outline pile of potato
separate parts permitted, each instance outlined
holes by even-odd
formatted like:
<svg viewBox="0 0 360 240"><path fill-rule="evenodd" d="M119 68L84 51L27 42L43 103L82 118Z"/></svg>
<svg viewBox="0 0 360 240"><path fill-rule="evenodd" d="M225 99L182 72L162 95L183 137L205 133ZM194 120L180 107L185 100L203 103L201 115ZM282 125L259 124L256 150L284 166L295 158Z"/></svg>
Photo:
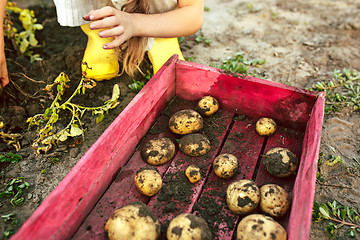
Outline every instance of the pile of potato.
<svg viewBox="0 0 360 240"><path fill-rule="evenodd" d="M283 227L273 219L284 216L290 208L289 196L286 190L277 184L265 184L259 188L252 180L242 179L229 184L226 191L226 202L229 209L236 214L245 216L237 226L237 239L277 239L286 240L287 234ZM169 121L169 128L172 132L181 136L178 145L180 151L189 156L195 157L204 155L210 151L211 145L207 137L199 132L203 127L203 117L212 116L219 108L219 102L211 96L205 96L198 102L197 111L190 109L181 110L172 115ZM116 210L105 225L106 234L109 239L158 239L160 232L160 224L145 204L133 203ZM154 166L162 165L168 162L174 157L176 149L175 144L168 138L157 138L147 142L141 150L141 158L150 165L136 171L134 179L135 185L142 194L152 196L160 191L162 184L162 179L158 171ZM205 220L189 213L184 213L174 218L170 223L167 230L167 239L212 239L211 232L208 227ZM285 177L296 174L299 162L295 155L287 149L278 147L269 150L263 157L263 164L269 173L278 177ZM212 165L214 173L220 178L229 179L237 174L239 165L237 157L229 153L222 153L215 158ZM263 117L256 122L256 132L262 136L270 136L276 131L277 125L273 119ZM185 174L191 183L198 183L201 179L201 169L193 164L186 169ZM251 214L258 206L264 214ZM137 231L142 232L146 231L144 238ZM145 215L139 212L146 211Z"/></svg>

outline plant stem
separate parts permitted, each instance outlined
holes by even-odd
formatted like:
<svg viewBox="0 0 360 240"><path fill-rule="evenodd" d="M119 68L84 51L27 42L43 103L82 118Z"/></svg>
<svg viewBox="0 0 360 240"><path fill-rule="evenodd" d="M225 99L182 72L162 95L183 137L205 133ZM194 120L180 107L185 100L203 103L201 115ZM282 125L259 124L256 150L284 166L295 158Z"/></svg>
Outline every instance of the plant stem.
<svg viewBox="0 0 360 240"><path fill-rule="evenodd" d="M356 228L360 228L360 225L358 225L344 221L340 220L330 217L328 219L341 224L344 225L351 226Z"/></svg>

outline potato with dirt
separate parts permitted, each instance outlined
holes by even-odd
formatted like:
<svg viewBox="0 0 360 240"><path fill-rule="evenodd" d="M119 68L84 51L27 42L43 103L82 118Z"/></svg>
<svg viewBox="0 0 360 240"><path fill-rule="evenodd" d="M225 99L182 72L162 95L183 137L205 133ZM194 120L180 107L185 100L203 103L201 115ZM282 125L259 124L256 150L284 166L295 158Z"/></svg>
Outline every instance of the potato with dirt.
<svg viewBox="0 0 360 240"><path fill-rule="evenodd" d="M228 186L226 193L226 199L227 205L231 211L235 213L235 214L244 215L249 213L256 209L260 201L260 191L257 185L251 180L242 179L244 180L239 180L232 183Z"/></svg>
<svg viewBox="0 0 360 240"><path fill-rule="evenodd" d="M221 154L216 157L213 162L213 169L215 173L218 177L225 178L230 178L234 176L237 172L238 166L238 160L235 156L231 154L225 153L226 154Z"/></svg>
<svg viewBox="0 0 360 240"><path fill-rule="evenodd" d="M135 175L134 178L135 185L139 191L143 194L147 196L152 196L154 195L161 189L162 185L162 180L161 176L156 168L152 166L147 166L138 170Z"/></svg>
<svg viewBox="0 0 360 240"><path fill-rule="evenodd" d="M201 177L200 168L194 165L191 165L186 169L185 174L191 183L196 183L201 180Z"/></svg>
<svg viewBox="0 0 360 240"><path fill-rule="evenodd" d="M183 135L197 132L201 129L203 128L203 120L201 116L197 111L190 109L184 109L186 110L182 110L178 111L172 115L169 121L169 127L170 129L173 133Z"/></svg>
<svg viewBox="0 0 360 240"><path fill-rule="evenodd" d="M261 210L266 214L268 214L273 217L281 217L285 215L288 211L290 207L289 195L288 194L286 190L280 186L276 184L264 184L260 189L260 203L259 205Z"/></svg>
<svg viewBox="0 0 360 240"><path fill-rule="evenodd" d="M266 152L263 159L263 163L268 172L273 175L277 177L287 177L296 174L299 165L299 161L295 154L290 151L289 149L280 147L275 147L277 148L273 148Z"/></svg>
<svg viewBox="0 0 360 240"><path fill-rule="evenodd" d="M216 112L219 108L219 102L214 97L210 96L203 96L199 101L197 105L197 111L202 115L207 117L210 116Z"/></svg>
<svg viewBox="0 0 360 240"><path fill-rule="evenodd" d="M170 139L165 137L161 137L161 138L152 139L147 142L143 147L141 150L141 156L143 160L151 165L161 165L166 163L172 159L175 154L175 145Z"/></svg>
<svg viewBox="0 0 360 240"><path fill-rule="evenodd" d="M195 133L191 134L188 134L182 137L179 141L179 147L180 151L189 156L191 156L195 157L204 155L210 151L211 147L210 142L207 137L203 134L199 133Z"/></svg>
<svg viewBox="0 0 360 240"><path fill-rule="evenodd" d="M259 135L264 136L269 136L273 134L276 130L277 126L276 122L271 118L265 117L261 118L256 122L256 131Z"/></svg>
<svg viewBox="0 0 360 240"><path fill-rule="evenodd" d="M189 213L184 213L175 217L170 223L167 230L167 239L170 240L212 240L212 235L210 230L206 222L203 218L197 216Z"/></svg>
<svg viewBox="0 0 360 240"><path fill-rule="evenodd" d="M287 234L284 228L277 222L271 217L260 214L252 214L243 218L238 225L237 230L237 240L287 240Z"/></svg>
<svg viewBox="0 0 360 240"><path fill-rule="evenodd" d="M158 239L159 235L160 235L161 225L157 218L151 211L149 207L141 202L133 202L122 207L114 211L109 218L106 223L104 227L106 239L113 240L137 240L142 239L153 240Z"/></svg>

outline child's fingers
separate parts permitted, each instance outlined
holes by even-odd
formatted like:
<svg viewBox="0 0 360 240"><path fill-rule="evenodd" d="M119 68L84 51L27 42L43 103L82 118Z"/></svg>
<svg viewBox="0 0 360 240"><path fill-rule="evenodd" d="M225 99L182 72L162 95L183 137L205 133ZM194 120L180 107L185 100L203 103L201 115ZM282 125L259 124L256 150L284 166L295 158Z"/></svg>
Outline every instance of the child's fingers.
<svg viewBox="0 0 360 240"><path fill-rule="evenodd" d="M84 20L89 21L94 21L102 19L106 17L113 16L115 15L117 9L107 6L97 10L91 10L88 14L83 17Z"/></svg>
<svg viewBox="0 0 360 240"><path fill-rule="evenodd" d="M124 34L124 27L122 26L119 26L109 29L104 30L99 32L99 36L102 38L112 37L116 37L121 35Z"/></svg>
<svg viewBox="0 0 360 240"><path fill-rule="evenodd" d="M126 39L122 37L124 36L122 35L118 37L117 37L112 41L108 43L103 45L103 48L106 49L111 49L119 47Z"/></svg>
<svg viewBox="0 0 360 240"><path fill-rule="evenodd" d="M91 22L89 26L92 30L96 29L111 28L116 27L120 23L116 21L116 17L114 16L109 16L111 17L107 17L101 20L95 21L96 22Z"/></svg>

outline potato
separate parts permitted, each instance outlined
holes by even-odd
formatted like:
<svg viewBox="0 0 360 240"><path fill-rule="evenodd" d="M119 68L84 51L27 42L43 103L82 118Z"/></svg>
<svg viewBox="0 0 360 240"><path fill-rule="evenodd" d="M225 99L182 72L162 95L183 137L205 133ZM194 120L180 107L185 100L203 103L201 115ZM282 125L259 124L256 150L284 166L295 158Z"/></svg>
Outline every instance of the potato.
<svg viewBox="0 0 360 240"><path fill-rule="evenodd" d="M104 227L105 231L106 239L113 240L135 240L144 239L153 240L158 239L159 235L160 235L161 225L155 215L153 214L148 206L140 202L134 202L114 211L109 218L106 223Z"/></svg>
<svg viewBox="0 0 360 240"><path fill-rule="evenodd" d="M172 115L172 116L169 121L169 127L172 132L176 134L180 134L182 135L196 132L203 128L203 120L200 114L194 110L190 109L184 109L186 110L181 110Z"/></svg>
<svg viewBox="0 0 360 240"><path fill-rule="evenodd" d="M210 143L210 142L204 134L198 133L192 133L194 134L189 134L182 137L179 141L179 150L187 155L195 157L196 156L200 156L205 154L209 152L211 148Z"/></svg>
<svg viewBox="0 0 360 240"><path fill-rule="evenodd" d="M175 153L175 144L168 138L163 137L159 138L153 139L147 142L141 150L141 156L144 161L152 165L160 165L166 163L172 159Z"/></svg>
<svg viewBox="0 0 360 240"><path fill-rule="evenodd" d="M192 214L188 213L184 213L175 217L170 223L167 230L167 239L170 240L211 240L212 236L211 232L205 220Z"/></svg>
<svg viewBox="0 0 360 240"><path fill-rule="evenodd" d="M226 198L227 204L230 210L236 214L243 215L247 214L254 210L258 206L260 199L260 193L259 189L255 183L251 180L241 180L231 183L228 187L226 193Z"/></svg>
<svg viewBox="0 0 360 240"><path fill-rule="evenodd" d="M265 118L260 118L256 123L256 130L259 135L264 136L269 136L273 134L276 131L277 125L275 121L273 119L264 117Z"/></svg>
<svg viewBox="0 0 360 240"><path fill-rule="evenodd" d="M234 155L225 153L226 154L221 154L219 155L214 159L213 166L214 171L217 176L223 178L230 178L236 174L237 172L238 164L238 160Z"/></svg>
<svg viewBox="0 0 360 240"><path fill-rule="evenodd" d="M187 177L191 183L195 183L201 180L201 177L200 168L194 165L190 165L186 170L185 173Z"/></svg>
<svg viewBox="0 0 360 240"><path fill-rule="evenodd" d="M201 115L205 116L209 116L215 113L219 108L219 104L217 100L214 97L210 96L203 96L199 101L197 105L197 110Z"/></svg>
<svg viewBox="0 0 360 240"><path fill-rule="evenodd" d="M289 209L290 207L290 203L288 194L286 190L280 186L276 184L265 184L267 185L263 185L260 189L260 205L259 203L260 208L263 212L268 214L272 216L273 217L280 217L284 216Z"/></svg>
<svg viewBox="0 0 360 240"><path fill-rule="evenodd" d="M143 194L148 196L152 196L154 195L161 189L162 185L162 179L158 171L155 167L151 166L147 166L142 168L137 171L134 178L135 184L139 191Z"/></svg>
<svg viewBox="0 0 360 240"><path fill-rule="evenodd" d="M243 218L240 222L237 228L237 240L287 240L287 234L284 228L277 222L271 217L260 214L252 214Z"/></svg>
<svg viewBox="0 0 360 240"><path fill-rule="evenodd" d="M289 150L285 148L277 147L272 149L271 149L265 154L263 159L263 163L269 173L275 176L280 177L286 177L295 174L298 168L299 162L298 158Z"/></svg>

